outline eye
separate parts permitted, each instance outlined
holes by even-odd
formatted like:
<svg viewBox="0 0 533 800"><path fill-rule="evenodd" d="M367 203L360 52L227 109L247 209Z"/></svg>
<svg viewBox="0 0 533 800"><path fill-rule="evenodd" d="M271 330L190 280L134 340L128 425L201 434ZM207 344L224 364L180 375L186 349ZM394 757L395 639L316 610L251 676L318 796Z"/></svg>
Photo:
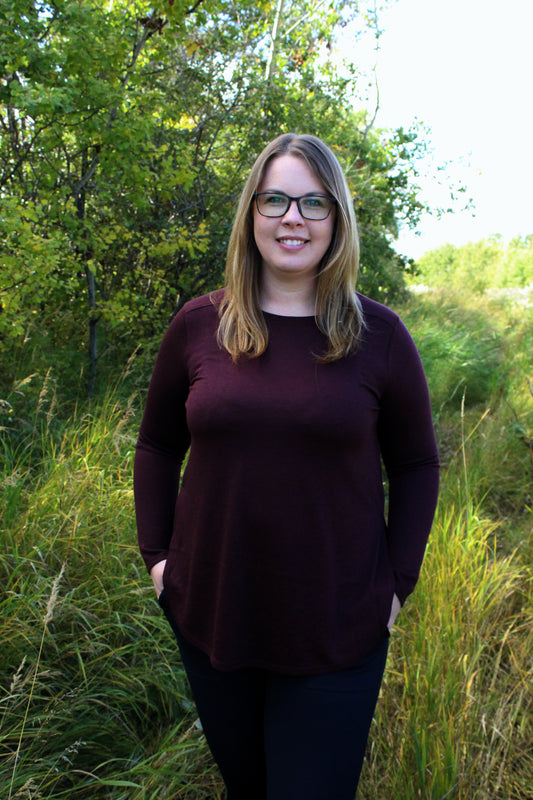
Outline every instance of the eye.
<svg viewBox="0 0 533 800"><path fill-rule="evenodd" d="M286 204L287 200L286 196L282 194L269 193L265 193L262 197L264 205L277 206L283 206Z"/></svg>
<svg viewBox="0 0 533 800"><path fill-rule="evenodd" d="M329 208L330 202L328 198L320 196L308 196L301 199L305 209L314 210L321 209L325 209Z"/></svg>

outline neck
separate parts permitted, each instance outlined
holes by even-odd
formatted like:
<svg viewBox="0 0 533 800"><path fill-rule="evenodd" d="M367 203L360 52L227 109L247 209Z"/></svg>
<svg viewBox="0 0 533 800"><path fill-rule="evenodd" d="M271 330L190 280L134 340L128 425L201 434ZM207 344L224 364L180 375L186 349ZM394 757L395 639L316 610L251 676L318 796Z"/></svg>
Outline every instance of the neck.
<svg viewBox="0 0 533 800"><path fill-rule="evenodd" d="M261 289L261 308L265 311L284 316L315 316L316 291L315 280L303 284L293 285L281 284L271 281L263 282Z"/></svg>

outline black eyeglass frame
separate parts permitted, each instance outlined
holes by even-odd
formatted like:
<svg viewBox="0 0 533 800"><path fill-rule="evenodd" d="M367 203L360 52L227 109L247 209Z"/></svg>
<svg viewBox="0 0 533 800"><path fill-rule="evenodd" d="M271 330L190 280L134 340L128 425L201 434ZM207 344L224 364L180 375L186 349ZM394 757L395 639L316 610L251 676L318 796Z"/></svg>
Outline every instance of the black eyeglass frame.
<svg viewBox="0 0 533 800"><path fill-rule="evenodd" d="M336 199L330 196L312 192L301 196L291 196L283 192L265 191L267 192L258 192L254 193L253 198L255 201L258 213L267 218L278 218L282 217L288 212L293 201L297 202L298 211L303 218L313 221L322 221L328 218L333 208L337 203ZM302 199L316 197L328 200L331 204L325 217L309 217L302 211L301 204ZM287 206L283 212L278 214L264 214L259 207L258 198L262 195L272 195L284 197L289 201Z"/></svg>

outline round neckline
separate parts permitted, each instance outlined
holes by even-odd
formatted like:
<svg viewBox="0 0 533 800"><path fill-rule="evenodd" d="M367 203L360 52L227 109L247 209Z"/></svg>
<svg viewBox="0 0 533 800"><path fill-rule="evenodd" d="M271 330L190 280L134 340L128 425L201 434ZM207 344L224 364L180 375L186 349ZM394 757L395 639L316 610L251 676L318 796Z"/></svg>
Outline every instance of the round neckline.
<svg viewBox="0 0 533 800"><path fill-rule="evenodd" d="M308 320L316 320L316 314L299 315L286 314L278 314L273 312L267 311L262 309L262 313L267 316L282 319Z"/></svg>

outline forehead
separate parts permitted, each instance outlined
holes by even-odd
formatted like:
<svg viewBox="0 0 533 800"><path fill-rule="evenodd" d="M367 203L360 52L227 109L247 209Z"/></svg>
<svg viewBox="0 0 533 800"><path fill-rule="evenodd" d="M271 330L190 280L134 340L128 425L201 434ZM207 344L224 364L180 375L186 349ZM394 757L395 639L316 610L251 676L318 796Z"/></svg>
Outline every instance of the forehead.
<svg viewBox="0 0 533 800"><path fill-rule="evenodd" d="M274 157L266 167L264 175L259 187L259 191L277 190L292 195L298 195L316 191L324 192L325 188L320 180L302 157L287 154Z"/></svg>

